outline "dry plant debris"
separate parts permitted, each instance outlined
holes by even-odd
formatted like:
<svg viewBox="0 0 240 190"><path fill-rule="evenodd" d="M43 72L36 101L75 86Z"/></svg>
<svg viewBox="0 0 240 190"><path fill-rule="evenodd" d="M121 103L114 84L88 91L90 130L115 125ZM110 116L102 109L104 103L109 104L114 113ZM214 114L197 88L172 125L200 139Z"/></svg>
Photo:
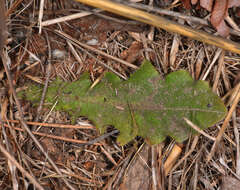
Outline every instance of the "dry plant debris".
<svg viewBox="0 0 240 190"><path fill-rule="evenodd" d="M0 0L0 43L2 60L0 68L1 133L0 148L1 152L0 189L32 189L34 185L38 189L135 189L139 186L144 189L228 189L231 183L231 189L237 189L239 185L240 167L239 129L240 123L239 87L240 55L227 51L172 33L131 20L85 6L72 0L42 1L16 0L10 1ZM103 71L109 70L126 80L138 67L144 58L149 58L163 78L167 74L180 69L185 69L196 79L206 80L210 83L214 90L223 100L230 111L222 129L222 123L204 131L207 135L200 135L181 144L177 144L169 139L158 145L149 147L143 143L143 139L138 138L123 147L116 143L117 134L113 133L114 129L111 125L104 137L97 142L99 134L87 119L83 117L77 119L77 123L72 123L68 114L57 111L54 106L50 109L46 107L43 100L39 108L34 107L31 103L23 99L19 100L14 98L14 89L18 92L27 88L27 82L31 82L37 85L43 85L47 90L48 84L58 77L65 81L77 81L84 71L89 72L92 81L95 82L101 79ZM239 1L231 1L193 0L189 1L171 0L153 0L148 3L138 0L118 1L123 4L166 17L171 20L188 26L194 29L200 29L212 35L222 27L221 23L226 23L229 31L228 38L239 44ZM214 142L206 136L220 138L217 148L207 163L206 161ZM172 168L165 168L169 158L175 148L182 151L178 156L173 158ZM36 140L43 146L44 155L28 134L25 127L31 128ZM8 33L8 37L5 41L6 30L4 23L4 6ZM211 10L206 8L204 4L211 5ZM190 5L190 9L185 9L186 3ZM220 9L220 5L226 8ZM9 70L12 77L9 78ZM44 92L42 97L44 101ZM48 21L52 22L51 26Z"/></svg>
<svg viewBox="0 0 240 190"><path fill-rule="evenodd" d="M240 1L236 0L198 0L182 0L184 7L189 9L191 8L191 4L195 6L200 6L210 12L211 12L211 17L210 21L211 23L217 30L220 35L223 36L227 37L229 34L229 28L225 22L225 19L230 17L229 16L228 13L228 9L234 7L239 7L240 5ZM235 15L239 14L239 9L237 13L237 11L232 14L236 14ZM237 26L236 27L239 29Z"/></svg>

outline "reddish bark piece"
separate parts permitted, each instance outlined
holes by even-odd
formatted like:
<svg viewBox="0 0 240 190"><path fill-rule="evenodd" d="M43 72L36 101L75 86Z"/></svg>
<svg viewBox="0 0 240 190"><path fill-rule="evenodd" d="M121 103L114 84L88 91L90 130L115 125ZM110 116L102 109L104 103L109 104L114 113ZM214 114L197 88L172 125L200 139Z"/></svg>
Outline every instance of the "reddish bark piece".
<svg viewBox="0 0 240 190"><path fill-rule="evenodd" d="M224 177L223 176L222 183L220 190L235 190L239 189L240 185L240 181L238 179L228 176Z"/></svg>
<svg viewBox="0 0 240 190"><path fill-rule="evenodd" d="M216 0L215 2L211 16L211 23L216 29L218 26L223 20L227 12L228 8L228 0Z"/></svg>
<svg viewBox="0 0 240 190"><path fill-rule="evenodd" d="M210 13L212 11L213 5L213 0L200 0L200 6L209 11Z"/></svg>
<svg viewBox="0 0 240 190"><path fill-rule="evenodd" d="M236 16L239 17L240 17L240 8L237 8L236 12Z"/></svg>
<svg viewBox="0 0 240 190"><path fill-rule="evenodd" d="M240 117L240 108L237 108L236 111L236 116L239 117Z"/></svg>
<svg viewBox="0 0 240 190"><path fill-rule="evenodd" d="M182 1L184 8L189 9L191 8L191 5L190 0L182 0Z"/></svg>
<svg viewBox="0 0 240 190"><path fill-rule="evenodd" d="M227 37L229 34L229 28L226 24L224 20L223 19L217 27L216 26L217 31L219 34L220 35L224 37Z"/></svg>
<svg viewBox="0 0 240 190"><path fill-rule="evenodd" d="M143 47L142 43L135 41L134 41L129 48L129 49L126 50L121 53L121 58L125 60L130 63L133 63L141 57L141 50Z"/></svg>
<svg viewBox="0 0 240 190"><path fill-rule="evenodd" d="M193 5L197 4L198 0L191 0L191 4Z"/></svg>
<svg viewBox="0 0 240 190"><path fill-rule="evenodd" d="M240 0L228 0L228 8L235 7L236 7L240 6Z"/></svg>
<svg viewBox="0 0 240 190"><path fill-rule="evenodd" d="M4 1L0 1L0 52L1 52L4 45L5 45L6 37L7 36L6 33L6 28L5 17L4 12L5 14L5 5Z"/></svg>

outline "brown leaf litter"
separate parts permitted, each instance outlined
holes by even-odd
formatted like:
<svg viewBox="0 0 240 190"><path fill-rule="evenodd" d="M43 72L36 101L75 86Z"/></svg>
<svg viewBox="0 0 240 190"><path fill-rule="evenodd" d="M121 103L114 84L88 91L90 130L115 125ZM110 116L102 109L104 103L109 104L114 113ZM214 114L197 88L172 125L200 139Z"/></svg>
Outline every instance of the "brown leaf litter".
<svg viewBox="0 0 240 190"><path fill-rule="evenodd" d="M92 15L47 26L43 26L41 35L35 24L38 20L40 5L24 0L9 2L7 13L8 35L6 50L9 57L8 66L14 80L8 80L6 76L6 70L0 65L0 90L3 89L0 94L1 108L1 142L9 153L8 157L1 152L0 189L29 189L35 182L25 175L30 172L39 185L45 189L174 189L237 189L239 185L240 166L239 139L240 108L238 103L226 123L227 128L224 132L219 148L210 161L206 162L208 156L214 142L203 135L191 139L178 146L170 139L156 146L145 145L142 139L137 138L131 143L122 147L116 143L116 133L94 144L86 144L99 137L99 133L85 117L77 118L75 124L67 114L43 107L38 113L38 108L23 100L20 101L20 106L23 111L23 118L45 150L46 154L42 154L34 143L30 146L30 138L22 128L23 124L18 121L22 117L17 107L9 84L13 82L15 89L20 91L28 87L27 82L33 82L37 85L45 85L47 81L51 82L57 76L66 81L77 80L84 71L89 72L94 82L104 71L109 69L126 78L137 68L145 57L149 57L161 76L175 70L182 69L188 70L196 80L207 80L218 95L223 97L226 104L231 108L238 94L240 63L239 55L221 50L176 34L170 34L157 28L152 28L140 23L102 12L96 12ZM191 12L186 11L181 4L169 0L160 3L156 1L153 5L161 5L163 10L172 10L167 14L179 13L183 15L189 14L186 20L172 16L171 18L183 24L198 28L213 33L214 29L209 25L195 24L191 19L195 14L205 22L207 14L215 28L225 20L234 24L227 27L231 29L229 36L239 42L236 25L238 1L226 1L221 11L219 1L203 0L184 1L184 5L193 8ZM94 11L88 7L73 1L48 1L44 3L43 21L55 19L74 14L80 10L85 11ZM165 167L172 152L177 147L181 150L180 157L171 162L167 173ZM221 123L205 131L210 136L217 137L222 126ZM26 172L19 172L19 168L8 160L13 157ZM47 158L51 158L60 170L61 176ZM60 31L71 36L74 40L55 32ZM107 133L113 132L113 126L108 126ZM46 68L49 63L52 67L51 72ZM89 45L83 48L78 42ZM118 62L118 60L126 61L129 65ZM0 38L0 45L3 45L4 38ZM4 28L0 27L0 35L4 32ZM3 20L0 19L0 26L3 26ZM230 13L231 19L225 17ZM197 5L206 8L207 12ZM101 52L94 51L89 46Z"/></svg>

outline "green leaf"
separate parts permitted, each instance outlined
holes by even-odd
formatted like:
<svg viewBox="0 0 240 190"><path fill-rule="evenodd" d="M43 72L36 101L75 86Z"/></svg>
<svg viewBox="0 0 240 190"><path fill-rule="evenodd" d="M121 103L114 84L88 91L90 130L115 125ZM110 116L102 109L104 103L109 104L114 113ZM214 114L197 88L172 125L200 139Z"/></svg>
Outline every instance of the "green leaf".
<svg viewBox="0 0 240 190"><path fill-rule="evenodd" d="M110 72L106 73L101 82L90 90L91 82L87 73L83 74L79 80L71 83L62 81L58 79L49 86L46 98L46 102L52 104L56 101L57 96L58 102L56 109L68 112L72 117L86 116L93 121L95 125L101 132L105 132L106 126L111 125L115 126L120 132L118 139L119 143L123 145L127 143L137 136L141 136L147 140L150 144L156 144L162 142L169 135L178 142L182 142L188 138L190 133L197 134L186 123L183 118L186 117L202 129L206 129L224 118L227 110L220 98L211 91L207 82L203 81L194 81L187 71L181 70L171 73L163 80L150 62L146 61L142 65L140 69L130 76L129 80L125 81L121 81L117 76ZM41 93L36 87L29 87L26 98L33 102L39 101Z"/></svg>

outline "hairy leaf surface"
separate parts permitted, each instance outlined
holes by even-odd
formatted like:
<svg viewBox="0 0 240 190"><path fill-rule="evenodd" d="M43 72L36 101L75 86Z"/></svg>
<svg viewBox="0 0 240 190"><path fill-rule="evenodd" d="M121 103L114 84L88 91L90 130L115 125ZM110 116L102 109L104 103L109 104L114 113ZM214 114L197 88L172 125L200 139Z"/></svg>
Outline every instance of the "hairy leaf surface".
<svg viewBox="0 0 240 190"><path fill-rule="evenodd" d="M191 132L196 133L184 122L183 117L187 118L202 129L212 126L217 122L223 119L226 113L226 108L220 98L212 92L207 82L203 81L194 81L187 71L181 70L171 73L163 81L153 66L149 62L145 61L140 68L126 81L121 81L114 73L107 72L99 84L90 90L91 82L87 73L83 74L79 80L74 82L64 82L59 79L55 80L49 87L46 97L46 103L52 105L58 98L58 102L56 109L68 112L72 117L87 116L102 133L108 125L112 125L120 131L118 141L122 144L126 144L137 136L143 137L151 144L156 144L162 142L169 135L178 142L186 140ZM40 99L41 93L41 89L35 86L30 86L26 94L26 98L31 101L37 103Z"/></svg>

